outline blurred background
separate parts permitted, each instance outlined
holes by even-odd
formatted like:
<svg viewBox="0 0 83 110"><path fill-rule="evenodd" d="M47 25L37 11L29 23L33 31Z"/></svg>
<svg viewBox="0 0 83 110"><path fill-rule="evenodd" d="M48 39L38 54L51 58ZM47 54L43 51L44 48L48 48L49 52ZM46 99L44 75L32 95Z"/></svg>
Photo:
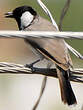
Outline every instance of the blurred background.
<svg viewBox="0 0 83 110"><path fill-rule="evenodd" d="M44 76L34 75L9 75L11 74L6 75L0 74L0 110L31 110L39 95L40 90L43 77ZM59 86L58 80L54 78L48 78L48 80L46 88L42 98L39 107L38 105L38 110L63 110L81 110L81 109L83 102L83 84L73 83L72 82L72 87L75 93L78 103L79 104L75 107L69 107L63 104L61 101ZM17 63L24 64L33 62L38 57L34 57L34 55L27 45L25 44L23 39L2 39L1 37L0 42L0 61L7 62ZM48 18L42 10L38 4L36 0L0 0L0 30L18 30L18 28L16 22L12 19L8 19L4 18L4 13L11 11L15 8L22 5L29 5L34 6L32 7L36 9L39 14L47 19L49 19ZM71 0L71 4L67 14L64 19L63 24L63 31L83 31L83 0ZM58 25L59 22L60 14L63 7L66 1L67 0L43 0L43 1L50 10ZM81 40L68 40L67 42L73 47L78 50L82 55L83 53L83 41ZM73 61L74 67L80 68L83 67L83 61L80 60L70 53ZM46 65L45 62L42 62L37 64L40 66L44 66Z"/></svg>

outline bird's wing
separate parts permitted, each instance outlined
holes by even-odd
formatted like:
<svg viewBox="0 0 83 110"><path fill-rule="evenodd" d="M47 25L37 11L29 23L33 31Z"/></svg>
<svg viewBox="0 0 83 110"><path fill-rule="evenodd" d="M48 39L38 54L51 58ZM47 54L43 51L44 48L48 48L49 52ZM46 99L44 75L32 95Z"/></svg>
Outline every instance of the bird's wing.
<svg viewBox="0 0 83 110"><path fill-rule="evenodd" d="M49 39L41 41L41 42L45 43L44 44L43 48L49 53L57 60L55 62L53 59L54 62L65 70L69 68L70 65L72 65L69 54L64 42L66 42L62 39L56 39L58 38L54 39ZM51 57L50 60L52 60ZM49 57L48 58L49 60Z"/></svg>

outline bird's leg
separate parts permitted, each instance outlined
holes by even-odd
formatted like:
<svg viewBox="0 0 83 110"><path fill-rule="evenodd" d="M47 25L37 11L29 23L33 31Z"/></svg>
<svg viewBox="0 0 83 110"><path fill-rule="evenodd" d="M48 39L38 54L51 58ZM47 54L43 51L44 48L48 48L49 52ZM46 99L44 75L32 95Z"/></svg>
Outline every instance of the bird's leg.
<svg viewBox="0 0 83 110"><path fill-rule="evenodd" d="M32 68L33 70L33 65L39 62L41 59L39 59L30 64L25 64L25 67Z"/></svg>

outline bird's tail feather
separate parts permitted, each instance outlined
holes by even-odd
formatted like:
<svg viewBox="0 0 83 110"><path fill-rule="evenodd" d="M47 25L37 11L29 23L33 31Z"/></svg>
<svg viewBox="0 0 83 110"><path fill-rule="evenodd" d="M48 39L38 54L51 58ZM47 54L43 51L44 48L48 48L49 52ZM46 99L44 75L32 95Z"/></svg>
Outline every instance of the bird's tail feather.
<svg viewBox="0 0 83 110"><path fill-rule="evenodd" d="M72 105L77 103L76 98L73 91L69 80L68 75L69 70L65 71L61 68L57 66L57 73L59 80L60 85L61 95L62 100L65 104Z"/></svg>

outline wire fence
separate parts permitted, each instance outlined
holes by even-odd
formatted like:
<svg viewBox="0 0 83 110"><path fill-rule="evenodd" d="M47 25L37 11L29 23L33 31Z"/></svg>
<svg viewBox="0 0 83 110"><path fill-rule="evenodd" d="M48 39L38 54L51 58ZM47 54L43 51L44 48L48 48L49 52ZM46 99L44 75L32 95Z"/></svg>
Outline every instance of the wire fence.
<svg viewBox="0 0 83 110"><path fill-rule="evenodd" d="M61 32L47 31L41 31L43 32L39 31L0 31L0 38L28 38L32 37L33 38L43 38L41 39L48 38L53 39L58 38L71 39L82 39L83 41L83 32Z"/></svg>
<svg viewBox="0 0 83 110"><path fill-rule="evenodd" d="M31 68L27 66L26 68L24 65L12 63L2 62L0 62L0 74L8 74L6 73L15 74L32 74L45 75L45 76L57 78L57 75L56 68L50 68L52 69L44 68L39 68L35 67ZM69 77L71 81L81 83L83 83L83 69L81 68L78 69L78 68L74 69L70 69L70 73L71 73Z"/></svg>

